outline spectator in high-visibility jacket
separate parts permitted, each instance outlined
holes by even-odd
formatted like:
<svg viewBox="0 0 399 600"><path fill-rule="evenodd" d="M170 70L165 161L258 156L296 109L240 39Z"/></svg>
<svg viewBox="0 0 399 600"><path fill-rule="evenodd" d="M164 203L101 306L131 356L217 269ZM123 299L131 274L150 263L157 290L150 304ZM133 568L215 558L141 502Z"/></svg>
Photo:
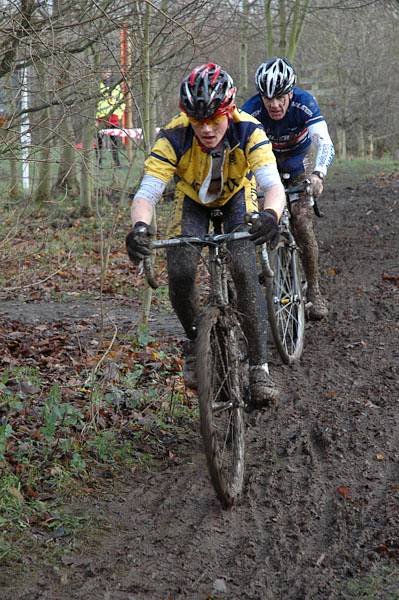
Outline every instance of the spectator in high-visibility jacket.
<svg viewBox="0 0 399 600"><path fill-rule="evenodd" d="M113 129L122 127L122 119L125 109L124 96L121 85L113 85L111 72L107 71L103 75L100 85L100 93L101 97L98 103L96 116L97 120L98 133L97 136L98 162L101 167L102 161L103 134L100 133L101 129ZM120 167L120 160L119 158L117 136L110 135L111 148L113 161L115 166Z"/></svg>

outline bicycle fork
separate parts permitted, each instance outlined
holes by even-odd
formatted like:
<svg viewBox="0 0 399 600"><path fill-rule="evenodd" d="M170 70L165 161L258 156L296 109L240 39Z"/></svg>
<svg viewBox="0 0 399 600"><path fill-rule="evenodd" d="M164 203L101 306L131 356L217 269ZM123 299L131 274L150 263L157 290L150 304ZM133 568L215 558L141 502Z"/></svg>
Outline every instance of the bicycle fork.
<svg viewBox="0 0 399 600"><path fill-rule="evenodd" d="M227 272L223 265L224 258L218 245L210 247L209 253L209 262L210 276L212 284L212 302L219 306L224 306L228 304L228 293Z"/></svg>

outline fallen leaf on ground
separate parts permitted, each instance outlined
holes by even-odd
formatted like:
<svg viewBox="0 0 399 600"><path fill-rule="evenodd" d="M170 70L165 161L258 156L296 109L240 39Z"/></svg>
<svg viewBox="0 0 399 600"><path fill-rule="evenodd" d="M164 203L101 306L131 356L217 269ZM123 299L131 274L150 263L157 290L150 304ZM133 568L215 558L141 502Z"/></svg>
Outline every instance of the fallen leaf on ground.
<svg viewBox="0 0 399 600"><path fill-rule="evenodd" d="M337 493L341 495L343 498L348 500L351 499L351 492L349 487L345 486L340 486L336 488Z"/></svg>
<svg viewBox="0 0 399 600"><path fill-rule="evenodd" d="M395 285L399 285L399 275L395 275L384 272L382 276L382 278L384 281L388 281L394 283Z"/></svg>

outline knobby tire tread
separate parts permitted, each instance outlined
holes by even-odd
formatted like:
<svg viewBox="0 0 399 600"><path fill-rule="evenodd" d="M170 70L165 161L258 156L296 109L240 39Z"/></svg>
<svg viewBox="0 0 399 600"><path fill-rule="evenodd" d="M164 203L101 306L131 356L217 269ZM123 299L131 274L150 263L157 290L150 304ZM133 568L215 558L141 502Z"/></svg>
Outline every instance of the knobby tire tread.
<svg viewBox="0 0 399 600"><path fill-rule="evenodd" d="M302 270L299 257L297 250L293 251L286 242L280 245L270 253L270 261L274 274L274 278L269 277L265 277L266 291L266 296L268 311L268 318L275 345L284 363L289 365L299 360L303 350L304 341L305 308L302 287ZM275 283L281 276L281 265L287 264L289 260L288 276L290 280L291 292L297 294L300 299L300 304L293 308L294 315L297 320L297 328L293 347L288 350L284 342L282 331L281 321L279 322L276 310L276 305L274 301L275 291Z"/></svg>
<svg viewBox="0 0 399 600"><path fill-rule="evenodd" d="M246 381L245 371L247 363L246 344L239 320L234 310L231 306L221 308L210 306L205 310L199 323L197 337L197 366L198 390L201 430L210 477L217 496L224 508L228 508L237 503L242 493L244 478L245 428L244 417L244 400ZM229 425L229 442L233 458L231 468L224 469L222 463L224 448L217 427L218 417L213 408L215 401L219 402L235 400L235 408L224 412L227 419L232 421ZM222 371L226 374L226 363L229 370L229 377L223 376ZM224 353L225 359L220 359L220 352Z"/></svg>

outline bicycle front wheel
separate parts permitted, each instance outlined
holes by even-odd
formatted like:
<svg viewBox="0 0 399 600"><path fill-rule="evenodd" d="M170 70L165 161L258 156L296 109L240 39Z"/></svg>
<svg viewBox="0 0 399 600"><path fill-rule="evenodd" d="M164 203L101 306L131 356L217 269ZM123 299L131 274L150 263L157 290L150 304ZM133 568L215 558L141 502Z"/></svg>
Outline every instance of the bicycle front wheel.
<svg viewBox="0 0 399 600"><path fill-rule="evenodd" d="M246 342L238 317L232 308L211 306L207 308L199 324L197 342L197 370L201 431L210 477L218 498L224 508L229 508L239 500L242 492L244 479L245 435L244 410L245 398L248 387L248 368Z"/></svg>
<svg viewBox="0 0 399 600"><path fill-rule="evenodd" d="M305 316L304 288L302 270L297 248L294 241L284 240L275 250L270 253L270 264L274 273L274 277L265 277L268 310L268 317L275 345L283 361L287 364L291 364L298 360L302 353L304 342Z"/></svg>

